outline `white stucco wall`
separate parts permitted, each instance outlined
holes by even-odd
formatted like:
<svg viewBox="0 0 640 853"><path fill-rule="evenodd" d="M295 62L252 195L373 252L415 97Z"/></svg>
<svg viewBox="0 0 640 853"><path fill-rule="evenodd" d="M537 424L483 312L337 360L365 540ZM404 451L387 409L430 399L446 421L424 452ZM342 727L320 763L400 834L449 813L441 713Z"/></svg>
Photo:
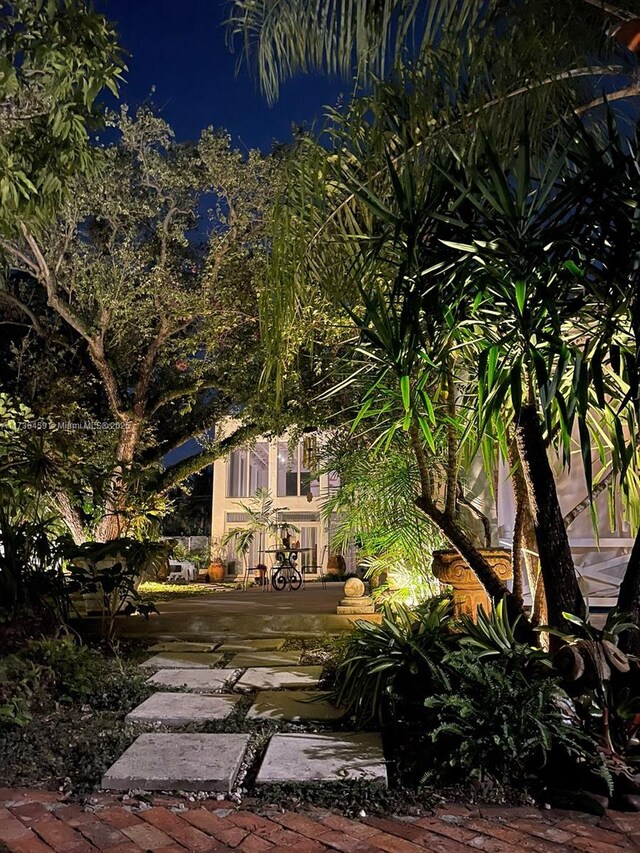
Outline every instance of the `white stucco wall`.
<svg viewBox="0 0 640 853"><path fill-rule="evenodd" d="M253 442L269 442L268 488L273 498L274 506L281 508L286 517L293 516L292 523L316 528L317 558L323 560L323 567L326 572L329 547L330 531L328 523L321 518L320 511L322 500L327 497L329 486L327 475L320 476L319 496L314 496L310 502L306 496L278 496L277 467L278 442L288 442L289 436L285 434L274 438L260 437ZM228 467L228 457L215 461L213 473L212 512L211 536L215 538L222 537L232 527L242 526L242 522L228 520L228 515L242 513L242 509L238 504L242 502L249 502L248 498L227 497ZM237 422L230 420L224 424L222 434L218 432L218 438L228 435L238 426ZM267 555L263 558L268 565L273 555ZM273 547L278 543L274 542L266 543L268 547ZM300 534L294 532L292 539L299 538ZM301 521L296 521L296 516L300 516ZM242 568L237 566L238 572Z"/></svg>

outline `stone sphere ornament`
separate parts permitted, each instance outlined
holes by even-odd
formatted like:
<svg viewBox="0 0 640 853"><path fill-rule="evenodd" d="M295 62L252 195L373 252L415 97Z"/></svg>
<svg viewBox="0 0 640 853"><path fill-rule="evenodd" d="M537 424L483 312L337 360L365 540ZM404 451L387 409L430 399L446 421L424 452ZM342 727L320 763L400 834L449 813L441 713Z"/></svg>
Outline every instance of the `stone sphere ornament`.
<svg viewBox="0 0 640 853"><path fill-rule="evenodd" d="M351 577L346 580L343 591L346 598L360 598L364 596L365 592L365 586L362 580L356 577Z"/></svg>

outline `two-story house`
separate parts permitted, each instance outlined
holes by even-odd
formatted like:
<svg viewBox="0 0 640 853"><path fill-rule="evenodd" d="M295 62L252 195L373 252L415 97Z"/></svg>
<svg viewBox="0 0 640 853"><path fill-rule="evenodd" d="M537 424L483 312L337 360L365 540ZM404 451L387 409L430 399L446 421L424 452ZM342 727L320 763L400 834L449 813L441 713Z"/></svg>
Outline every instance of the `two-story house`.
<svg viewBox="0 0 640 853"><path fill-rule="evenodd" d="M316 479L312 473L316 452L316 436L303 437L293 446L287 434L274 438L259 437L251 446L239 448L214 463L213 480L211 536L215 539L221 538L230 530L247 524L248 516L240 504L249 502L259 489L268 489L277 510L278 522L289 523L299 531L292 534L292 539L300 541L300 563L310 580L319 573L317 569L321 562L326 573L331 535L331 519L324 519L320 513L322 499L335 490L338 484L335 475L325 474ZM254 567L260 563L272 564L274 555L264 552L274 547L274 540L268 541L264 536L256 536L248 556L248 567ZM231 542L228 547L227 560L230 570L239 573L243 570L242 561Z"/></svg>

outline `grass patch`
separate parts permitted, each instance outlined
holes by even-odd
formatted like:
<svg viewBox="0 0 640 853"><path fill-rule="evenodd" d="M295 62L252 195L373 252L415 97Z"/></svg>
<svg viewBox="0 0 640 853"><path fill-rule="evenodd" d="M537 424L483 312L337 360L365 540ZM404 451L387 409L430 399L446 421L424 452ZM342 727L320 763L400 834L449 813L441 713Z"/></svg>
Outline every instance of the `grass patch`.
<svg viewBox="0 0 640 853"><path fill-rule="evenodd" d="M138 591L145 600L156 602L169 601L202 596L209 596L237 590L236 583L214 584L196 583L174 584L146 581L140 584Z"/></svg>

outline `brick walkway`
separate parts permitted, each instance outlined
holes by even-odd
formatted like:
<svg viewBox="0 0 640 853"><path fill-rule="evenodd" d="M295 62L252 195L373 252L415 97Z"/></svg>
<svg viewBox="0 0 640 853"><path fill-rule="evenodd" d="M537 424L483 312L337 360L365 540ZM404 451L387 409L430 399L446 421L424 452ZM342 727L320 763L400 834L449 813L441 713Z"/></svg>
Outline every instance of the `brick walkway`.
<svg viewBox="0 0 640 853"><path fill-rule="evenodd" d="M38 791L0 790L0 849L18 853L93 853L101 850L110 853L170 853L228 851L247 853L317 853L336 850L345 853L470 853L473 849L494 853L584 851L588 853L617 853L621 850L640 850L640 814L609 813L602 819L571 812L515 808L447 806L429 817L385 819L373 817L352 820L320 808L297 813L262 808L258 814L229 803L212 800L187 805L181 800L164 797L154 797L154 806L140 809L140 804L127 806L111 795L97 795L88 809L64 803L56 793Z"/></svg>

